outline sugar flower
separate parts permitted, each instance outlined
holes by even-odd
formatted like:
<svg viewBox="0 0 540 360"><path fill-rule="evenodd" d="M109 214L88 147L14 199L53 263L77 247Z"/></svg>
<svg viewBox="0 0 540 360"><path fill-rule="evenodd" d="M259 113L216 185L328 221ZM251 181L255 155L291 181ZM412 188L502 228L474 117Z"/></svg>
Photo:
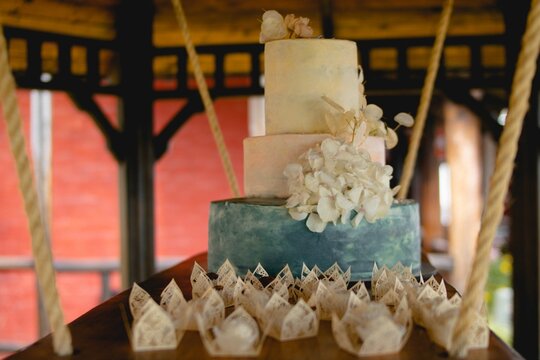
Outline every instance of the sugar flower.
<svg viewBox="0 0 540 360"><path fill-rule="evenodd" d="M300 163L291 164L286 167L284 174L288 180L289 190L291 194L286 203L290 215L296 220L303 220L307 218L306 225L312 232L323 232L328 223L351 223L355 228L363 218L370 223L386 215L393 201L394 191L389 187L392 171L390 166L371 161L368 153L353 144L341 139L328 138L315 148L309 150L301 156Z"/></svg>
<svg viewBox="0 0 540 360"><path fill-rule="evenodd" d="M274 10L269 10L264 12L262 18L261 31L259 41L261 43L265 43L274 40L301 38L309 38L313 37L313 31L309 24L309 18L301 17L297 17L293 14L286 15L285 18L278 12Z"/></svg>
<svg viewBox="0 0 540 360"><path fill-rule="evenodd" d="M260 36L259 42L264 43L272 40L276 40L285 38L288 34L288 30L283 18L281 14L274 10L269 10L264 13L262 17L261 31Z"/></svg>

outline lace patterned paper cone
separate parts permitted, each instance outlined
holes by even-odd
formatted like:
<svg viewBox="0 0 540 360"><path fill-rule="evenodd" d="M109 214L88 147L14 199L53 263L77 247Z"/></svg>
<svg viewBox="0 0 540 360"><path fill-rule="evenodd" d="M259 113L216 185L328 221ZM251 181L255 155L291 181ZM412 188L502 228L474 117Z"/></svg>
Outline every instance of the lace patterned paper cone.
<svg viewBox="0 0 540 360"><path fill-rule="evenodd" d="M262 290L265 288L264 287L261 282L256 275L249 270L248 271L244 279L244 282L251 285L258 290ZM257 268L259 268L260 264L259 265Z"/></svg>
<svg viewBox="0 0 540 360"><path fill-rule="evenodd" d="M134 319L135 320L139 318L142 314L142 310L147 301L151 299L151 297L145 290L141 288L138 284L134 283L128 300L129 304L130 311Z"/></svg>
<svg viewBox="0 0 540 360"><path fill-rule="evenodd" d="M189 303L191 310L191 315L186 325L186 329L195 331L199 329L201 325L198 324L197 320L198 316L201 320L202 326L207 329L215 325L223 320L225 316L225 308L223 300L216 290L209 288L201 298L195 300L191 300Z"/></svg>
<svg viewBox="0 0 540 360"><path fill-rule="evenodd" d="M304 264L303 266L301 278L299 282L299 289L298 293L299 297L306 301L308 301L316 291L321 278L324 278L324 274L316 265L310 270Z"/></svg>
<svg viewBox="0 0 540 360"><path fill-rule="evenodd" d="M251 315L255 318L261 318L263 310L267 303L270 298L269 293L263 289L257 288L253 286L251 282L244 282L239 278L236 287L235 285L234 296L234 300L235 308L241 307Z"/></svg>
<svg viewBox="0 0 540 360"><path fill-rule="evenodd" d="M426 328L429 338L434 342L447 350L451 350L451 344L453 329L457 321L461 299L457 293L450 299L447 298L446 286L442 280L439 284L434 277L427 280L419 292L413 307L414 322ZM485 316L477 311L473 324L468 331L468 348L487 348L489 341L489 330Z"/></svg>
<svg viewBox="0 0 540 360"><path fill-rule="evenodd" d="M277 279L281 282L288 287L294 284L294 277L290 269L289 265L285 265L283 269L276 275L276 279Z"/></svg>
<svg viewBox="0 0 540 360"><path fill-rule="evenodd" d="M370 294L364 282L358 282L349 289L356 294L359 299L370 302L369 301L371 300Z"/></svg>
<svg viewBox="0 0 540 360"><path fill-rule="evenodd" d="M206 272L196 261L195 263L190 277L190 281L192 286L192 300L196 300L203 296L207 291L208 289L213 287L212 281L211 281Z"/></svg>
<svg viewBox="0 0 540 360"><path fill-rule="evenodd" d="M329 289L322 281L319 282L317 290L308 301L308 305L312 307L316 307L318 315L321 320L332 320L332 314L335 313L340 317L345 313L351 292L344 290Z"/></svg>
<svg viewBox="0 0 540 360"><path fill-rule="evenodd" d="M199 264L195 262L190 279L192 286L192 299L199 299L207 290L211 288L215 289L222 298L224 302L225 307L232 306L233 304L233 297L234 287L237 277L233 265L227 259L220 267L216 273L207 273Z"/></svg>
<svg viewBox="0 0 540 360"><path fill-rule="evenodd" d="M399 315L393 317L385 305L377 303L365 303L363 306L352 308L346 312L341 320L335 312L332 316L332 331L335 339L339 347L357 356L373 356L400 352L408 339L412 330L412 319L405 300L399 307Z"/></svg>
<svg viewBox="0 0 540 360"><path fill-rule="evenodd" d="M172 320L177 332L177 338L181 339L188 326L189 321L191 317L191 307L185 299L181 290L173 278L161 294L160 306L168 313Z"/></svg>
<svg viewBox="0 0 540 360"><path fill-rule="evenodd" d="M201 317L197 315L197 321L202 342L210 356L258 356L262 348L266 333L261 334L257 322L241 307L239 307L220 323L209 330L206 329L203 323L204 321Z"/></svg>
<svg viewBox="0 0 540 360"><path fill-rule="evenodd" d="M317 315L303 300L299 300L294 306L277 294L274 294L265 307L261 321L261 326L268 329L269 336L281 341L287 341L316 336L318 331L319 323Z"/></svg>
<svg viewBox="0 0 540 360"><path fill-rule="evenodd" d="M351 269L350 267L345 271L342 270L340 266L336 262L324 272L325 278L329 280L330 281L343 281L347 286L349 282L351 277Z"/></svg>
<svg viewBox="0 0 540 360"><path fill-rule="evenodd" d="M149 299L141 309L140 316L134 321L132 329L132 346L135 351L161 350L174 349L177 347L180 340L177 336L176 330L172 320L165 310L158 305L154 300Z"/></svg>
<svg viewBox="0 0 540 360"><path fill-rule="evenodd" d="M276 294L283 298L283 299L288 300L289 298L289 287L286 282L282 282L279 278L275 278L274 280L267 285L264 289L264 290L270 297L274 294Z"/></svg>

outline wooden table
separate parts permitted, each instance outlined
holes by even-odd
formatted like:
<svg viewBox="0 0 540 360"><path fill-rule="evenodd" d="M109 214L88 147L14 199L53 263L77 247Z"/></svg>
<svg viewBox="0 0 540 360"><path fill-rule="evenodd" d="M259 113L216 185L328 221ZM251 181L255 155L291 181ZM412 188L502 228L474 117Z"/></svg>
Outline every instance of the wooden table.
<svg viewBox="0 0 540 360"><path fill-rule="evenodd" d="M197 332L186 332L179 346L174 350L136 353L132 351L122 319L121 312L122 305L128 311L128 299L130 290L126 290L93 309L69 324L73 338L74 352L73 359L150 359L154 360L169 359L211 359L204 348ZM330 322L322 320L318 337L290 342L279 342L271 338L267 338L260 356L261 359L355 359L357 358L338 348L331 333ZM207 254L201 254L157 274L139 284L157 300L165 286L174 278L187 298L191 295L191 287L189 279L194 261L206 267ZM397 354L378 357L371 357L368 359L448 359L448 354L430 341L424 329L415 326L413 333L402 351ZM468 359L523 359L516 351L509 347L491 332L489 349L475 350L469 353ZM66 357L55 356L52 346L51 335L41 339L32 345L12 355L9 359L66 359ZM449 288L449 292L455 291Z"/></svg>

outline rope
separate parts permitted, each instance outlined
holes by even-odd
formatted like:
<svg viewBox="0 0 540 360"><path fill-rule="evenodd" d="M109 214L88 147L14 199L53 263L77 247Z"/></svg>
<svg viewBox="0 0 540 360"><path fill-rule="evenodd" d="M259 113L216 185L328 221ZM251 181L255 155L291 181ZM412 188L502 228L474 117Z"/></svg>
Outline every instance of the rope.
<svg viewBox="0 0 540 360"><path fill-rule="evenodd" d="M11 151L15 160L17 173L19 180L19 187L22 194L32 240L32 249L35 262L35 271L43 296L46 313L52 328L52 336L54 351L59 355L63 356L72 354L71 336L68 328L64 323L64 318L58 295L50 246L46 239L40 211L36 189L34 183L30 162L27 154L21 119L16 96L16 85L8 64L7 48L2 26L0 24L0 97L3 103L3 114L6 122Z"/></svg>
<svg viewBox="0 0 540 360"><path fill-rule="evenodd" d="M405 199L408 193L414 170L421 139L424 129L428 111L431 101L435 82L439 67L442 52L453 8L454 0L446 0L438 26L434 45L432 50L425 80L421 95L414 126L410 141L409 148L404 163L403 172L400 181L400 190L398 194L398 199Z"/></svg>
<svg viewBox="0 0 540 360"><path fill-rule="evenodd" d="M180 0L172 0L173 5L178 23L180 27L185 40L187 53L194 70L195 79L205 108L209 123L226 175L231 190L235 197L239 197L240 193L238 184L234 170L230 158L217 117L200 64L198 56L192 41L183 9Z"/></svg>
<svg viewBox="0 0 540 360"><path fill-rule="evenodd" d="M503 214L504 202L509 186L524 118L528 110L532 84L536 71L536 64L540 46L540 0L533 0L529 14L513 81L509 104L509 109L505 125L499 143L494 172L490 180L488 198L476 247L476 254L460 310L460 314L453 332L453 339L452 354L463 357L467 354L468 349L467 340L468 334L467 330L471 327L474 317L474 313L478 311L482 302L488 271L490 259L490 252L495 233Z"/></svg>

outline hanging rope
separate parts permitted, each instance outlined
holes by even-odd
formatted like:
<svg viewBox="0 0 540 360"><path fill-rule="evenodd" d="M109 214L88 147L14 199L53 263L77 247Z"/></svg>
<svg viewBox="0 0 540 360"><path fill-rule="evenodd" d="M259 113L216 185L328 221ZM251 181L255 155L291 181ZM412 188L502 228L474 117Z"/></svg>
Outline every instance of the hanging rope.
<svg viewBox="0 0 540 360"><path fill-rule="evenodd" d="M35 271L42 292L44 304L47 316L52 329L52 335L54 350L56 354L63 356L72 354L71 336L68 328L65 324L56 286L55 274L50 246L46 239L40 211L36 189L34 183L30 162L27 154L21 119L17 102L15 81L9 68L6 43L1 25L0 28L0 98L3 104L3 112L12 154L15 160L20 190L23 196L24 205L29 225L32 242L32 248L35 265Z"/></svg>
<svg viewBox="0 0 540 360"><path fill-rule="evenodd" d="M196 82L205 108L209 123L226 175L231 190L235 197L239 197L240 193L238 183L223 136L217 117L200 64L198 56L192 41L183 9L180 0L172 0L173 5L178 23L181 29L186 45L188 56L193 67Z"/></svg>
<svg viewBox="0 0 540 360"><path fill-rule="evenodd" d="M509 104L509 109L506 121L499 143L494 172L490 180L488 197L476 246L476 254L469 279L463 299L458 320L453 333L453 339L452 354L463 357L467 354L467 331L473 322L474 314L481 307L490 263L490 253L495 233L503 214L504 208L504 201L507 194L513 169L518 146L519 137L522 129L524 118L528 110L533 78L536 73L536 66L540 45L540 0L534 0L531 5L525 30L513 80Z"/></svg>
<svg viewBox="0 0 540 360"><path fill-rule="evenodd" d="M404 166L400 181L400 190L398 194L398 199L405 199L408 193L413 175L421 139L423 133L437 75L444 44L452 12L454 0L446 0L438 26L434 45L432 50L425 80L421 95L420 102L418 107L414 126L407 154L404 162Z"/></svg>

